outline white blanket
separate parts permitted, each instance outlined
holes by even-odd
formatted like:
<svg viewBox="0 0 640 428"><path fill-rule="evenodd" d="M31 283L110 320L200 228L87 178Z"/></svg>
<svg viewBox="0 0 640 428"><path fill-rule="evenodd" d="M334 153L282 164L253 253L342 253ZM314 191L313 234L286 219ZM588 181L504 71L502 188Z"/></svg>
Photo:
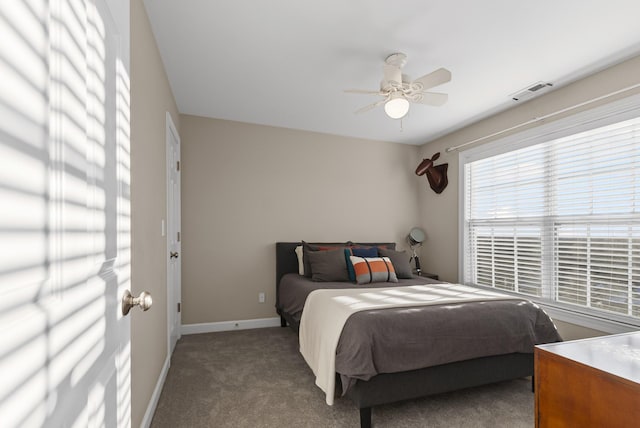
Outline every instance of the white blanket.
<svg viewBox="0 0 640 428"><path fill-rule="evenodd" d="M316 377L316 383L326 394L327 405L333 405L335 388L335 359L337 347L343 327L349 317L356 312L373 309L435 305L475 301L523 299L487 290L456 284L430 284L401 287L377 288L324 289L311 292L306 300L301 319L299 333L300 351Z"/></svg>

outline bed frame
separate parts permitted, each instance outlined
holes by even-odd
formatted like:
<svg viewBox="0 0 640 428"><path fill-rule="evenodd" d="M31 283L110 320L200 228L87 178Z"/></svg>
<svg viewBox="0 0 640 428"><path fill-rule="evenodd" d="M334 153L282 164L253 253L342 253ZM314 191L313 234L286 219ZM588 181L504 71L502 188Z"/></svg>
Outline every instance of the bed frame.
<svg viewBox="0 0 640 428"><path fill-rule="evenodd" d="M531 376L533 389L533 373L534 369L533 354L514 353L473 359L410 371L377 375L367 381L357 381L353 387L348 390L346 395L356 404L360 411L360 428L371 428L371 408L375 406L483 385ZM292 315L285 312L279 305L279 283L284 274L298 272L298 262L294 249L301 242L276 242L276 309L281 318L281 326L286 327L287 323L298 333L299 323ZM361 245L384 245L389 243L362 243ZM322 243L322 245L337 245L334 243Z"/></svg>

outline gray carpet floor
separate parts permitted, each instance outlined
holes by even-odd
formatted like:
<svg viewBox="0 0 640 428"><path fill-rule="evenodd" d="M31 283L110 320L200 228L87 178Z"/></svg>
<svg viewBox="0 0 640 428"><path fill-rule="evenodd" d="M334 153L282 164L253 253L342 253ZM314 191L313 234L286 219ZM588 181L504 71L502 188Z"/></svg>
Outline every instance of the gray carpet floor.
<svg viewBox="0 0 640 428"><path fill-rule="evenodd" d="M314 383L313 375L298 351L297 337L291 329L278 327L185 336L178 342L167 378L151 426L155 428L173 427L359 427L359 411L347 398L338 399L333 406L326 405L323 393ZM534 423L534 398L529 378L511 381L382 406L374 407L372 417L373 427L470 427L532 427Z"/></svg>

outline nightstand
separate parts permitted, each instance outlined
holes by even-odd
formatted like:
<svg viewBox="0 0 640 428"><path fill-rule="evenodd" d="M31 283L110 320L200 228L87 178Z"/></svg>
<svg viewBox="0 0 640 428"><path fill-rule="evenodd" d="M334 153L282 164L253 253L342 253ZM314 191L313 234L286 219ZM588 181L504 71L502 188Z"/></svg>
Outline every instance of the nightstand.
<svg viewBox="0 0 640 428"><path fill-rule="evenodd" d="M439 280L439 276L436 274L426 272L422 271L423 272L420 272L419 276L428 278L436 280ZM414 274L418 274L416 273L414 272Z"/></svg>

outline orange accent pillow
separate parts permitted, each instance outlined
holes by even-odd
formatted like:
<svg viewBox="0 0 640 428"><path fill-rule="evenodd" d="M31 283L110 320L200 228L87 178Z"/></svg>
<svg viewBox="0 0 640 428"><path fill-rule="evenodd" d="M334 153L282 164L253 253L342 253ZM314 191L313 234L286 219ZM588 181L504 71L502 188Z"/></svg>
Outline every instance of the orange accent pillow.
<svg viewBox="0 0 640 428"><path fill-rule="evenodd" d="M394 267L391 261L388 257L382 257L366 258L354 256L350 256L350 259L353 265L357 284L364 284L378 282L398 282Z"/></svg>

